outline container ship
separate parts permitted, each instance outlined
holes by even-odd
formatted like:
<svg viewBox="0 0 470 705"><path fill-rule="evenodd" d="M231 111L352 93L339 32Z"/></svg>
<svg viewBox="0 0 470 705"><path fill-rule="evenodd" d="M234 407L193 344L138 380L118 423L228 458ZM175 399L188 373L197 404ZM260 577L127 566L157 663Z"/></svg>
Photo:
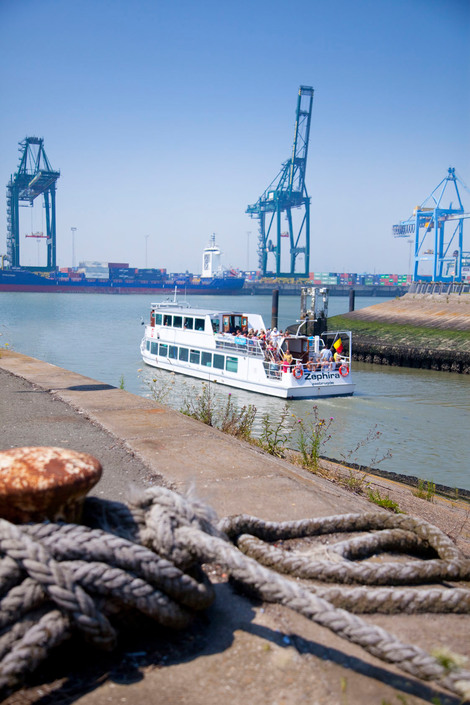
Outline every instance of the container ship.
<svg viewBox="0 0 470 705"><path fill-rule="evenodd" d="M50 270L39 267L34 269L17 267L0 269L0 291L32 292L133 294L164 294L174 291L175 287L188 294L232 294L241 293L245 279L233 270L223 271L220 265L220 252L213 235L211 241L203 252L202 274L198 276L189 273L177 274L169 274L163 269L144 269L132 268L126 263L82 262L77 269L69 268Z"/></svg>

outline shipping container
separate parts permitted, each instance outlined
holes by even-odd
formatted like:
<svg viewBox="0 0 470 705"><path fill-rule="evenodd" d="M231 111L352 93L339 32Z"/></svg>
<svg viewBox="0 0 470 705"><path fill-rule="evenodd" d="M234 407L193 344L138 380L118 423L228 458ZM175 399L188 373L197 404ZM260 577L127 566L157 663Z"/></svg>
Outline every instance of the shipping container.
<svg viewBox="0 0 470 705"><path fill-rule="evenodd" d="M129 263L118 263L110 262L108 263L108 267L111 271L111 269L128 269L129 267Z"/></svg>

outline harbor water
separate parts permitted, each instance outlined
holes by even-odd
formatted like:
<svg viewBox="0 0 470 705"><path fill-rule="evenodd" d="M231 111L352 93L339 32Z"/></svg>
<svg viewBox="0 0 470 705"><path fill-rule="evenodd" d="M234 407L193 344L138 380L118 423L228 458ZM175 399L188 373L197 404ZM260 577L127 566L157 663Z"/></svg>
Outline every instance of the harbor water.
<svg viewBox="0 0 470 705"><path fill-rule="evenodd" d="M365 464L458 488L470 489L470 475L468 467L468 430L470 426L470 376L424 370L379 366L356 363L353 370L356 392L354 397L288 401L252 393L231 389L232 399L239 406L251 404L256 406L255 432L260 432L263 414L268 414L273 424L277 422L287 407L286 426L295 426L295 418L307 419L316 405L320 417L330 421L331 437L321 454L344 461ZM84 294L52 294L0 293L0 348L6 345L15 350L140 395L164 394L164 403L178 410L201 391L201 383L194 379L151 369L143 364L138 350L143 332L142 321L148 321L150 297L146 295L120 296ZM271 321L271 296L187 296L190 303L204 308L233 309L261 313L267 326ZM298 297L281 296L279 300L279 328L283 329L298 319L300 302ZM330 297L329 316L347 312L348 297ZM376 298L356 297L356 309L379 303ZM214 392L220 404L227 401L228 390L213 384Z"/></svg>

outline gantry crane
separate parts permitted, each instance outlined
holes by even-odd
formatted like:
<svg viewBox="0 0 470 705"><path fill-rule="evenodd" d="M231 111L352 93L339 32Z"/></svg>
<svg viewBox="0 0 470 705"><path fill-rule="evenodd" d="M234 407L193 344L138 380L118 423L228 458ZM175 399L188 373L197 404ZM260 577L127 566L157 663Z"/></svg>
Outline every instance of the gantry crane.
<svg viewBox="0 0 470 705"><path fill-rule="evenodd" d="M292 276L309 276L310 236L310 199L306 189L305 178L312 107L314 91L312 87L300 86L298 94L293 147L291 158L283 164L279 173L254 205L248 206L246 212L253 218L259 218L259 236L258 245L259 267L264 276L267 272L268 256L271 252L275 258L275 273L277 277ZM290 253L290 272L281 272L281 247L283 239L289 237ZM296 267L298 255L303 255L304 272L297 272ZM300 223L294 224L292 214L293 208L301 210ZM282 229L281 216L285 212L287 224L287 230Z"/></svg>
<svg viewBox="0 0 470 705"><path fill-rule="evenodd" d="M33 206L34 199L43 193L45 213L47 246L47 266L41 269L51 270L56 268L56 223L55 200L56 182L61 172L53 171L44 150L44 139L35 137L27 137L19 143L21 155L18 170L11 178L7 186L7 258L11 267L20 267L19 207L26 202Z"/></svg>
<svg viewBox="0 0 470 705"><path fill-rule="evenodd" d="M459 191L458 182L465 188L465 186L455 174L455 168L449 168L446 176L422 204L414 209L412 216L396 225L392 228L394 237L410 237L414 235L414 258L413 281L461 282L463 278L463 268L470 266L470 252L463 251L463 219L470 217L470 213L464 211ZM427 262L432 262L432 272L426 269ZM446 208L443 203L450 203Z"/></svg>

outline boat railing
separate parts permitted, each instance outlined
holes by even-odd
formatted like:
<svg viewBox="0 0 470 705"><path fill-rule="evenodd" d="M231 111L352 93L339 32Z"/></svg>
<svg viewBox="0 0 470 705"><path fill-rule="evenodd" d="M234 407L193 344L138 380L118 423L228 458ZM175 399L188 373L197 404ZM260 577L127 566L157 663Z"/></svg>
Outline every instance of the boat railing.
<svg viewBox="0 0 470 705"><path fill-rule="evenodd" d="M267 378L281 380L281 369L279 365L275 362L271 361L263 361L263 365Z"/></svg>
<svg viewBox="0 0 470 705"><path fill-rule="evenodd" d="M264 351L258 339L246 338L242 336L216 336L216 349L223 350L257 358L264 358Z"/></svg>

